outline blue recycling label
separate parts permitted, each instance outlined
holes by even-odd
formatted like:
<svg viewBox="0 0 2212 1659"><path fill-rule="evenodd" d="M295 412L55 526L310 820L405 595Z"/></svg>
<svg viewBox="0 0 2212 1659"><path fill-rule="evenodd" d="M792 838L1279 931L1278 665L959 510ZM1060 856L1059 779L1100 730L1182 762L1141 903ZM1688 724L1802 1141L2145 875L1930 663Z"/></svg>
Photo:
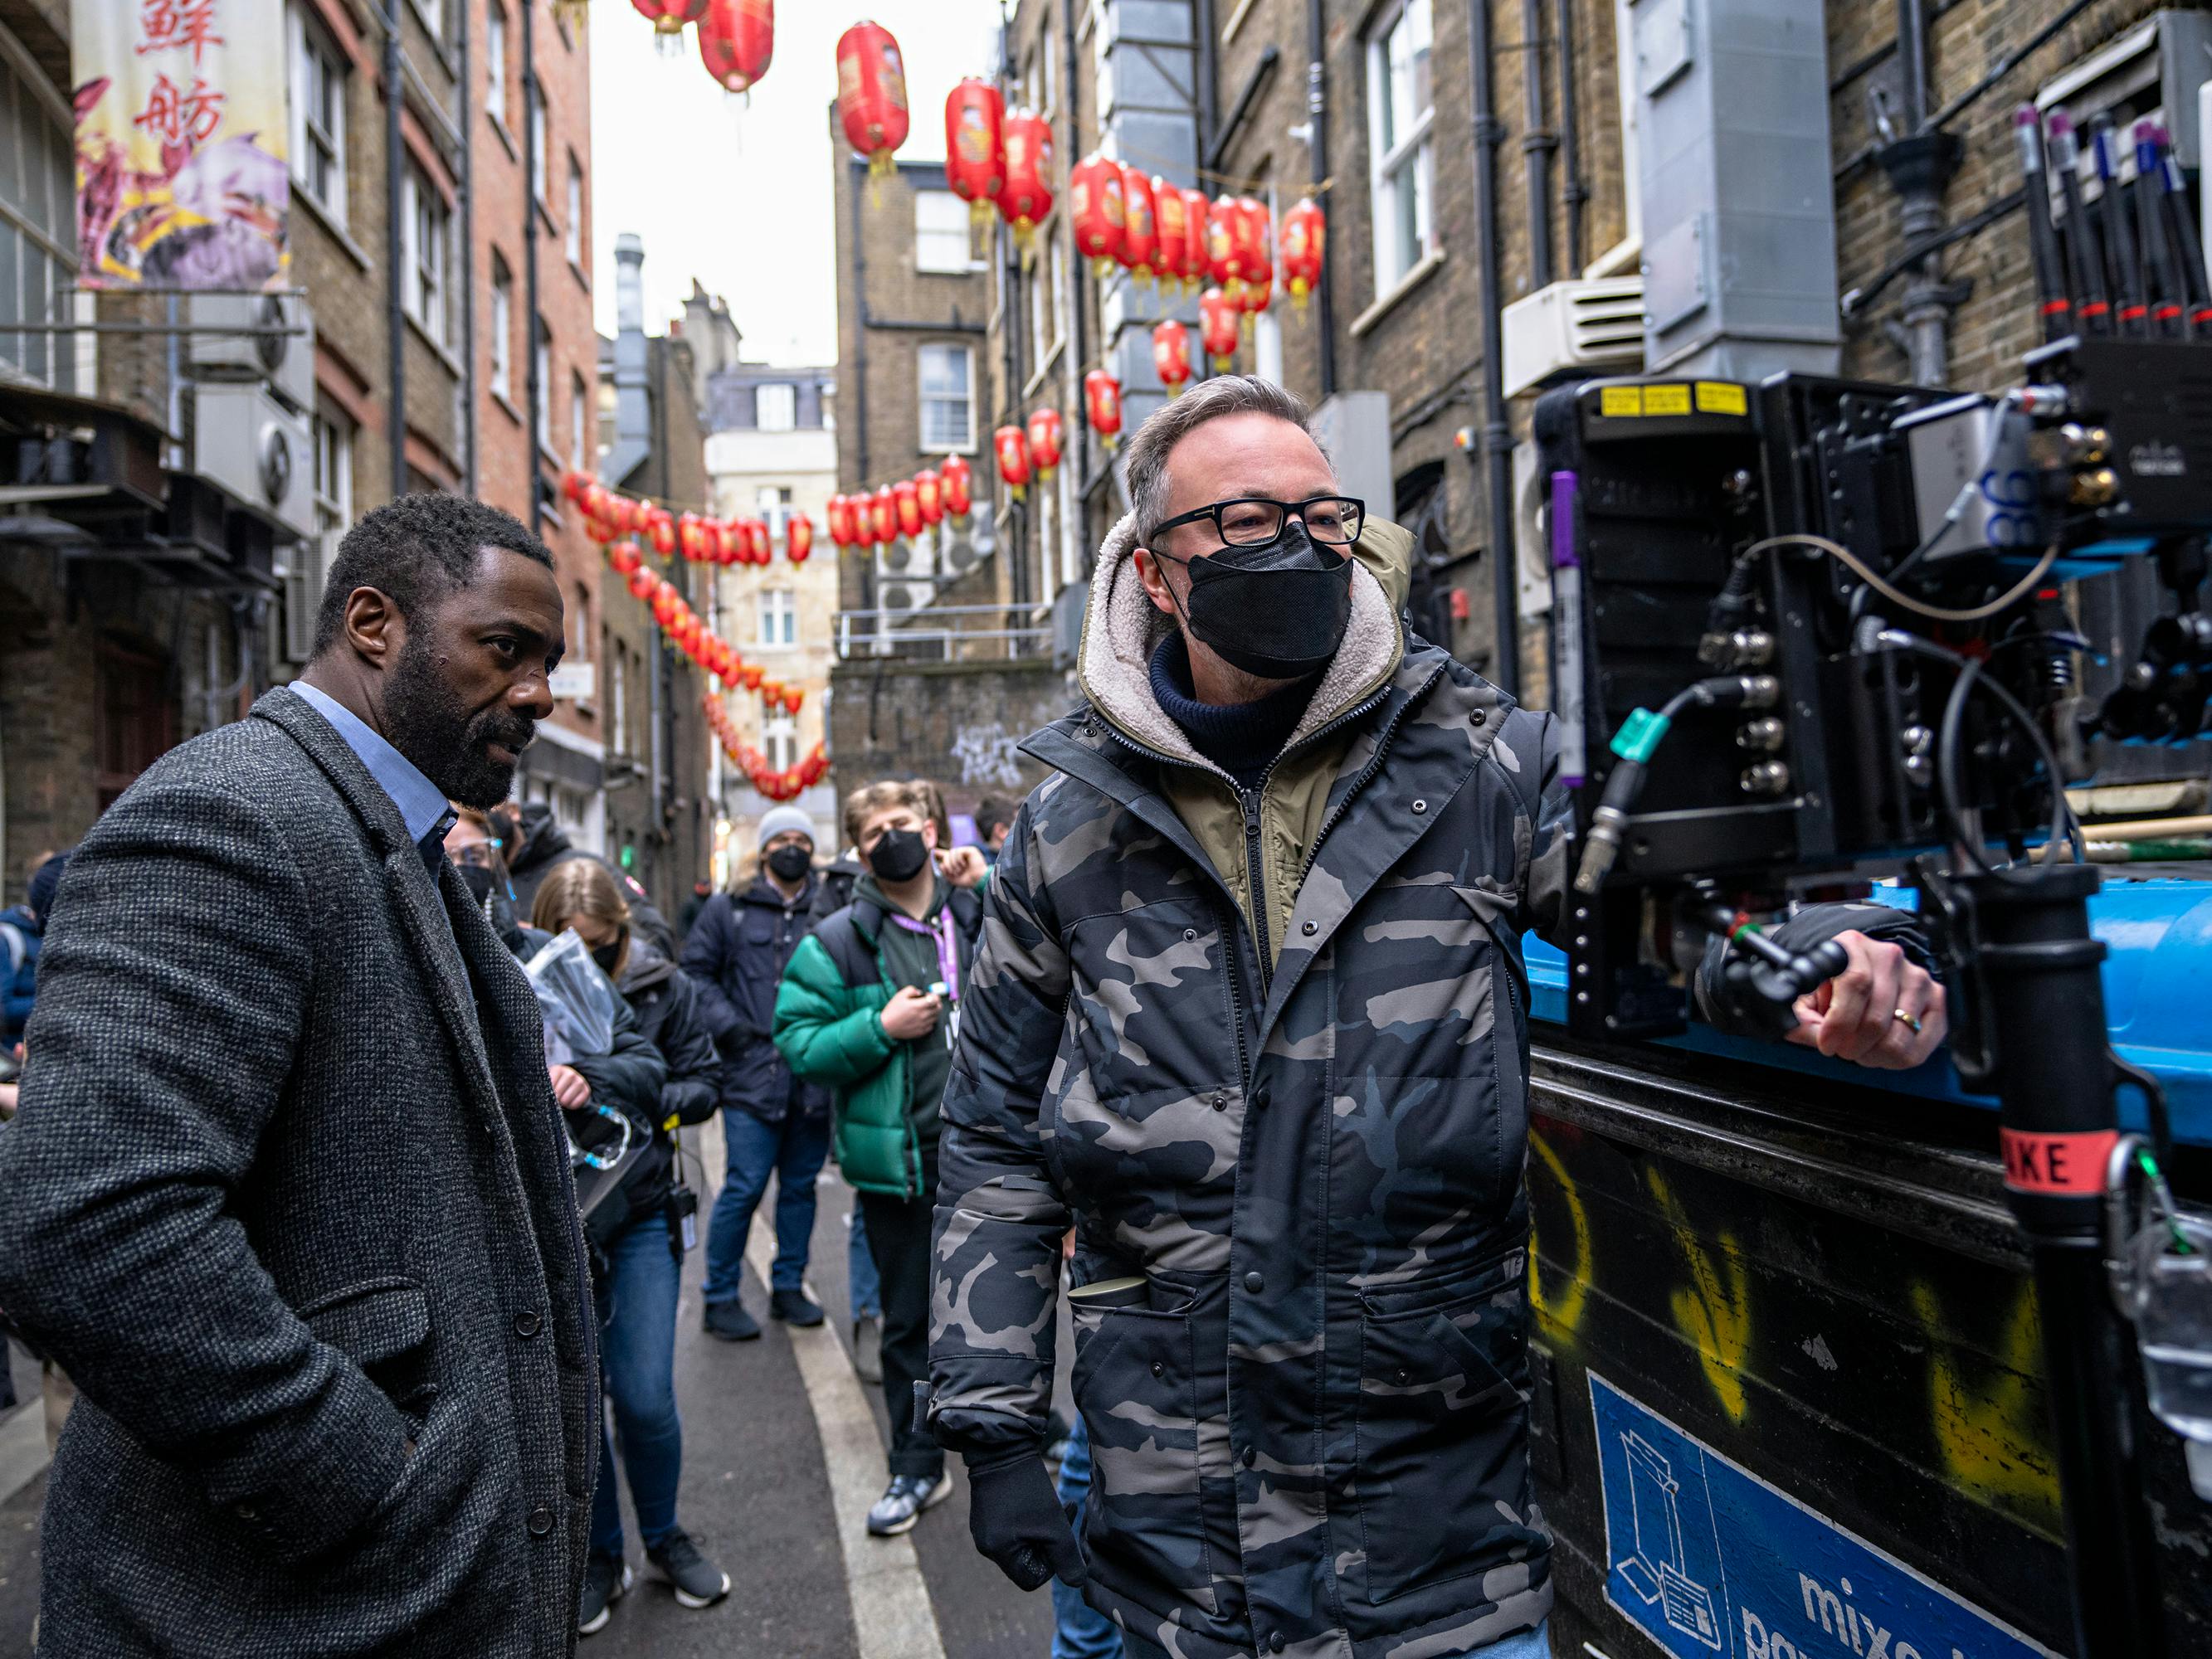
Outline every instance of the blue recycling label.
<svg viewBox="0 0 2212 1659"><path fill-rule="evenodd" d="M1598 1444L1607 1539L1607 1599L1617 1610L1677 1659L2062 1659L2058 1656L1736 1464L1595 1373L1589 1375Z"/></svg>

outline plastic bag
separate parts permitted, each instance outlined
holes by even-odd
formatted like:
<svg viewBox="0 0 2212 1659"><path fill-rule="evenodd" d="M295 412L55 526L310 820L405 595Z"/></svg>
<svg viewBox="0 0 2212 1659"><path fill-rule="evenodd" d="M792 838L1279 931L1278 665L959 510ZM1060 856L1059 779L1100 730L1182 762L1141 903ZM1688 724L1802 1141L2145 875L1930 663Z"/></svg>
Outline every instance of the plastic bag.
<svg viewBox="0 0 2212 1659"><path fill-rule="evenodd" d="M544 1020L548 1064L566 1064L578 1055L603 1055L611 1052L620 995L605 975L576 933L567 929L532 957L525 969L538 1000Z"/></svg>

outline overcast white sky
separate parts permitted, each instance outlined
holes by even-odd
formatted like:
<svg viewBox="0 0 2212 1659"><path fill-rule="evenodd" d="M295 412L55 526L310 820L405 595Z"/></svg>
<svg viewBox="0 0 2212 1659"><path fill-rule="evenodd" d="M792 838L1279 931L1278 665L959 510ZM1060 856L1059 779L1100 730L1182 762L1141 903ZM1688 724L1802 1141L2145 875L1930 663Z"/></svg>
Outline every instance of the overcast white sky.
<svg viewBox="0 0 2212 1659"><path fill-rule="evenodd" d="M643 240L647 328L659 333L690 291L692 277L727 299L750 358L798 366L836 361L836 273L830 106L836 94L836 41L852 23L870 16L897 38L908 77L911 125L901 159L942 160L944 100L959 78L991 70L1000 13L997 0L787 0L777 7L772 67L747 96L729 96L707 76L688 29L681 58L659 56L653 27L625 0L594 0L590 6L595 295L598 328L610 336L616 330L613 249L617 235L633 231Z"/></svg>

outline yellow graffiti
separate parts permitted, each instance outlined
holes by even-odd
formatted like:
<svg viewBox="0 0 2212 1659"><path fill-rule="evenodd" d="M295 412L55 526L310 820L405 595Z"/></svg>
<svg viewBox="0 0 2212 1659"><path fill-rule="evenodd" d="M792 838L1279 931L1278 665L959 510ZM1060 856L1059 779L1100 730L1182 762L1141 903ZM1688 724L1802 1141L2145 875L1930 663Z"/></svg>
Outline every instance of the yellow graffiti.
<svg viewBox="0 0 2212 1659"><path fill-rule="evenodd" d="M1741 1423L1748 1407L1741 1370L1750 1343L1749 1273L1732 1233L1718 1233L1719 1266L1695 1235L1682 1208L1656 1170L1645 1170L1648 1183L1690 1267L1692 1286L1674 1291L1670 1304L1678 1328L1698 1347L1705 1373L1720 1403L1733 1421Z"/></svg>
<svg viewBox="0 0 2212 1659"><path fill-rule="evenodd" d="M1917 1281L1909 1290L1915 1316L1930 1340L1929 1383L1932 1427L1945 1464L1954 1482L1971 1498L2014 1513L2055 1534L2060 1528L2059 1490L2039 1403L2029 1389L2029 1379L2040 1372L2039 1321L2032 1285L2024 1285L1998 1343L1997 1371L1985 1387L1976 1389L1960 1373L1958 1342L1949 1331L1935 1291Z"/></svg>
<svg viewBox="0 0 2212 1659"><path fill-rule="evenodd" d="M1553 1176L1568 1209L1574 1247L1574 1266L1556 1301L1544 1292L1539 1263L1540 1249L1531 1215L1528 1286L1531 1306L1544 1333L1555 1340L1568 1340L1577 1330L1587 1303L1593 1271L1591 1230L1587 1211L1563 1160L1540 1134L1530 1133L1529 1146Z"/></svg>

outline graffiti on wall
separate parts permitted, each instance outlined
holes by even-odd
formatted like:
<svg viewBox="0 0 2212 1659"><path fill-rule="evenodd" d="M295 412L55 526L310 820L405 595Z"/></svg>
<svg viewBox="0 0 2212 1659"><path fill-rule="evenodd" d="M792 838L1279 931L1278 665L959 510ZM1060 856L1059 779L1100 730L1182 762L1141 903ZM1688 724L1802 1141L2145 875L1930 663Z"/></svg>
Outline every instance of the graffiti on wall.
<svg viewBox="0 0 2212 1659"><path fill-rule="evenodd" d="M951 747L951 757L959 768L959 783L966 787L993 787L1014 789L1021 784L1018 739L1006 732L1001 722L994 721L959 727Z"/></svg>

